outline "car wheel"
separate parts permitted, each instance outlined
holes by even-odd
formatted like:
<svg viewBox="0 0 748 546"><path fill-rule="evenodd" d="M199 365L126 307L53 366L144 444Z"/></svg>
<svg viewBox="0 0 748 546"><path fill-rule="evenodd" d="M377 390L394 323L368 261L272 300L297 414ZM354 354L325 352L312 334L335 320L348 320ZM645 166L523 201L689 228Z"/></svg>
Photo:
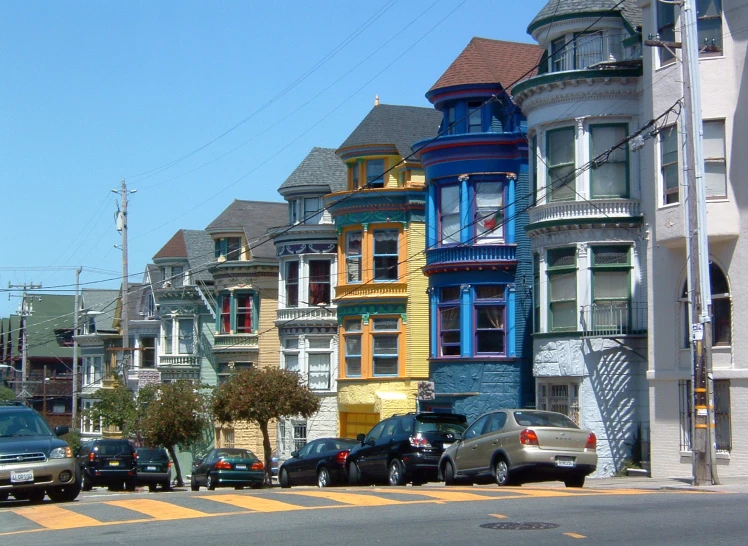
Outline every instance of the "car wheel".
<svg viewBox="0 0 748 546"><path fill-rule="evenodd" d="M9 495L10 494L6 491L2 491L4 492L0 492L0 502L5 501L8 499Z"/></svg>
<svg viewBox="0 0 748 546"><path fill-rule="evenodd" d="M326 487L330 487L332 484L330 475L328 469L323 467L318 470L317 476L318 480L318 487L322 488Z"/></svg>
<svg viewBox="0 0 748 546"><path fill-rule="evenodd" d="M81 486L81 490L84 491L90 491L92 488L92 484L90 479L85 472L82 473Z"/></svg>
<svg viewBox="0 0 748 546"><path fill-rule="evenodd" d="M27 493L27 498L31 504L38 504L42 502L45 496L45 490L32 490Z"/></svg>
<svg viewBox="0 0 748 546"><path fill-rule="evenodd" d="M577 475L572 477L567 477L564 481L565 486L571 488L582 488L585 482L586 476L582 475Z"/></svg>
<svg viewBox="0 0 748 546"><path fill-rule="evenodd" d="M250 488L253 489L261 489L263 486L263 482L254 482L250 484Z"/></svg>
<svg viewBox="0 0 748 546"><path fill-rule="evenodd" d="M134 479L129 479L125 481L125 490L131 492L136 490L136 480ZM155 490L155 485L154 488Z"/></svg>
<svg viewBox="0 0 748 546"><path fill-rule="evenodd" d="M161 483L162 490L167 491L171 490L171 482L169 481L165 481Z"/></svg>
<svg viewBox="0 0 748 546"><path fill-rule="evenodd" d="M286 469L282 469L280 473L280 477L279 481L282 488L290 488L291 486L290 480Z"/></svg>
<svg viewBox="0 0 748 546"><path fill-rule="evenodd" d="M244 488L244 486L235 486L234 489L237 490L243 490Z"/></svg>
<svg viewBox="0 0 748 546"><path fill-rule="evenodd" d="M199 491L199 486L194 475L192 475L191 478L190 483L191 491Z"/></svg>
<svg viewBox="0 0 748 546"><path fill-rule="evenodd" d="M213 478L211 474L208 474L206 481L206 485L207 489L211 491L215 490L216 486L216 485Z"/></svg>
<svg viewBox="0 0 748 546"><path fill-rule="evenodd" d="M497 461L495 465L495 475L496 481L499 486L506 486L511 484L510 473L509 467L507 462L502 458Z"/></svg>
<svg viewBox="0 0 748 546"><path fill-rule="evenodd" d="M148 488L150 493L156 492L157 487L156 484L148 484Z"/></svg>
<svg viewBox="0 0 748 546"><path fill-rule="evenodd" d="M389 480L389 485L394 486L401 486L405 485L403 466L401 462L397 459L393 459L390 463L388 476Z"/></svg>
<svg viewBox="0 0 748 546"><path fill-rule="evenodd" d="M361 482L360 472L356 463L352 461L348 466L348 481L349 485L354 486L359 485Z"/></svg>
<svg viewBox="0 0 748 546"><path fill-rule="evenodd" d="M447 462L445 465L443 473L444 473L444 477L445 485L450 486L455 485L454 468L452 462Z"/></svg>
<svg viewBox="0 0 748 546"><path fill-rule="evenodd" d="M77 480L71 484L47 488L47 494L53 502L71 502L77 498L81 490L81 484Z"/></svg>

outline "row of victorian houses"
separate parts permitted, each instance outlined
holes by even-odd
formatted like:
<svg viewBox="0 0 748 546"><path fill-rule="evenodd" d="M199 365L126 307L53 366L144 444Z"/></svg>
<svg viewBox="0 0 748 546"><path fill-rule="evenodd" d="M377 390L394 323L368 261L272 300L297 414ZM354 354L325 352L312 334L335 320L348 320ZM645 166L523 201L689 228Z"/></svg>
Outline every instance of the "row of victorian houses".
<svg viewBox="0 0 748 546"><path fill-rule="evenodd" d="M434 108L378 104L335 149L314 148L278 188L285 203L236 200L203 230L180 230L155 254L141 284L130 286L130 345L135 348L125 379L132 389L149 382L191 379L215 386L238 368L278 366L298 372L322 401L319 413L308 419L289 417L277 422L275 443L282 459L310 439L326 436L356 437L385 416L416 410L460 412L472 419L487 410L503 407L534 407L562 412L598 435L599 475L612 475L629 460L649 462L653 476L691 476L691 325L684 218L682 120L673 104L682 96L680 51L644 46L643 36L679 41L679 7L654 0L550 0L527 27L537 45L474 38L425 95ZM741 234L742 170L748 160L736 150L748 125L746 55L748 8L746 1L698 1L712 307L717 458L722 476L747 473L748 366L739 356L748 353L739 334L748 299L734 279L748 253ZM116 294L83 291L81 406L85 408L122 356ZM210 430L198 452L212 445L260 448L259 431L239 423ZM635 152L626 140L654 119ZM84 434L98 434L95 424L83 421ZM606 152L606 161L590 162Z"/></svg>

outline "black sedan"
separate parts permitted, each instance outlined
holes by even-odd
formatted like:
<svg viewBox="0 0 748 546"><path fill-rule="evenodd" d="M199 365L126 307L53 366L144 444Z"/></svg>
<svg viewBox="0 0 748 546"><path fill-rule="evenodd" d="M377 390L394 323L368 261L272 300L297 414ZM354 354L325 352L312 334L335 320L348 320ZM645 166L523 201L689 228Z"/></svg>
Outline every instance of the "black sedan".
<svg viewBox="0 0 748 546"><path fill-rule="evenodd" d="M287 488L293 485L317 485L322 488L337 484L346 483L347 479L345 468L346 461L349 451L359 443L356 439L344 438L321 438L313 441L305 445L301 450L292 452L292 458L287 460L281 465L279 478L281 487Z"/></svg>
<svg viewBox="0 0 748 546"><path fill-rule="evenodd" d="M193 464L191 479L191 491L197 491L201 486L205 486L209 490L213 490L217 487L232 487L239 489L248 486L255 488L261 488L264 481L264 464L253 452L247 449L235 448L215 448L208 453L205 458L196 460Z"/></svg>

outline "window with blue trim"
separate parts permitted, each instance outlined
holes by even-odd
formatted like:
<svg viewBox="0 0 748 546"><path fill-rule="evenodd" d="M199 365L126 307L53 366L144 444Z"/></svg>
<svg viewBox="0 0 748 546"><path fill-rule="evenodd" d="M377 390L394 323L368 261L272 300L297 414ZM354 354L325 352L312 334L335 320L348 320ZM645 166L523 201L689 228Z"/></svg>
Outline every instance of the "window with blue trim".
<svg viewBox="0 0 748 546"><path fill-rule="evenodd" d="M472 311L468 330L473 332L472 352L466 356L504 356L506 352L506 301L505 297L506 285L502 284L475 285L470 291L464 294L460 286L439 287L437 304L439 345L438 356L446 357L465 356L469 348L462 346L470 339L470 335L462 336L463 326L461 320L462 299L467 296Z"/></svg>
<svg viewBox="0 0 748 546"><path fill-rule="evenodd" d="M502 285L486 285L474 287L475 345L475 354L505 354L505 302L504 293L506 288Z"/></svg>
<svg viewBox="0 0 748 546"><path fill-rule="evenodd" d="M467 102L468 114L467 113L468 121L468 133L478 133L483 132L482 123L482 102L476 101Z"/></svg>
<svg viewBox="0 0 748 546"><path fill-rule="evenodd" d="M460 347L461 342L460 321L460 286L452 286L450 287L444 287L439 290L439 305L438 309L439 317L439 326L440 352L440 356L458 356L461 354Z"/></svg>

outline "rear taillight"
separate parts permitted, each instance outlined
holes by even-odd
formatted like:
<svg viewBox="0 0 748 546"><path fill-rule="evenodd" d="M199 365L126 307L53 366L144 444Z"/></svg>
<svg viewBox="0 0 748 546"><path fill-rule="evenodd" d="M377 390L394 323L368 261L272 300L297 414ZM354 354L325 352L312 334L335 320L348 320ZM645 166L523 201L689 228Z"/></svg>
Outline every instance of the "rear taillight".
<svg viewBox="0 0 748 546"><path fill-rule="evenodd" d="M137 452L134 452L133 454L133 458L136 462L138 458L138 456Z"/></svg>
<svg viewBox="0 0 748 546"><path fill-rule="evenodd" d="M261 471L264 470L264 463L263 463L259 461L254 463L251 466L251 470L257 471Z"/></svg>
<svg viewBox="0 0 748 546"><path fill-rule="evenodd" d="M415 447L424 448L430 448L432 447L430 443L427 439L423 437L419 434L418 436L411 436L409 439L411 446Z"/></svg>
<svg viewBox="0 0 748 546"><path fill-rule="evenodd" d="M168 461L167 466L167 467L169 470L172 466L172 462L170 461Z"/></svg>
<svg viewBox="0 0 748 546"><path fill-rule="evenodd" d="M88 456L89 461L94 461L96 456L95 451L94 453L93 451L89 453L89 458Z"/></svg>
<svg viewBox="0 0 748 546"><path fill-rule="evenodd" d="M596 450L596 441L597 443L596 435L592 432L590 432L588 436L587 441L585 448L588 449L592 450Z"/></svg>
<svg viewBox="0 0 748 546"><path fill-rule="evenodd" d="M521 444L526 445L530 445L539 446L539 443L537 435L533 430L529 429L525 429L520 432L519 440Z"/></svg>
<svg viewBox="0 0 748 546"><path fill-rule="evenodd" d="M335 459L336 463L341 464L341 465L345 463L347 459L349 452L350 451L344 450L346 451L341 451L336 454Z"/></svg>
<svg viewBox="0 0 748 546"><path fill-rule="evenodd" d="M228 470L232 469L232 464L227 461L223 460L219 460L215 465L216 470L217 469L221 469Z"/></svg>

